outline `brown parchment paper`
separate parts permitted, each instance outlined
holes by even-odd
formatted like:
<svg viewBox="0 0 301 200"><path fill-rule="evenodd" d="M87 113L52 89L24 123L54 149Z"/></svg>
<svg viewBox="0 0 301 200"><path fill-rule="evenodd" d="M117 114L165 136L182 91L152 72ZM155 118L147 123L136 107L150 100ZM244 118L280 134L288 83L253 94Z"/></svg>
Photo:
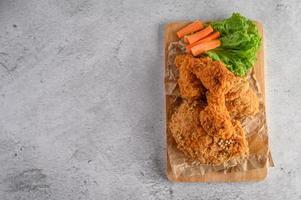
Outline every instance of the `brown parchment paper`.
<svg viewBox="0 0 301 200"><path fill-rule="evenodd" d="M247 137L249 148L249 154L248 158L231 160L219 166L212 166L199 163L195 161L192 161L176 148L176 144L169 130L168 125L171 116L180 104L181 100L180 94L177 83L178 75L178 71L174 64L174 59L176 55L182 53L181 48L181 42L173 42L168 45L167 64L165 75L165 88L167 112L167 151L172 171L175 178L180 177L191 177L202 176L209 172L218 172L222 173L239 172L261 168L268 166L273 166L273 162L271 156L268 146L268 138L264 102L260 88L252 70L249 74L248 78L250 85L256 92L260 102L259 113L255 116L247 118L241 121Z"/></svg>

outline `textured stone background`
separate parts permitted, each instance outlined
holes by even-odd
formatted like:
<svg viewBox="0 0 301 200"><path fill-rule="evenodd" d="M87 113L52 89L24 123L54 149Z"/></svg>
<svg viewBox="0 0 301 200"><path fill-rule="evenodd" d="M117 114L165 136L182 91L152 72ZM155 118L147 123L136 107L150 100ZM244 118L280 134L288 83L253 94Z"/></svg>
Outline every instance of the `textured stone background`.
<svg viewBox="0 0 301 200"><path fill-rule="evenodd" d="M280 0L252 1L198 1L150 1L128 0L113 1L81 0L28 0L24 1L2 0L0 6L0 200L38 200L53 199L57 200L98 199L186 199L210 200L227 199L255 199L292 200L301 199L301 144L301 101L301 68L300 63L301 41L301 0L285 1ZM269 126L272 150L276 167L270 170L269 176L265 181L258 183L214 184L176 184L168 182L165 176L164 149L162 79L162 27L165 22L182 19L214 19L227 17L235 10L251 18L264 22L266 38L266 74Z"/></svg>

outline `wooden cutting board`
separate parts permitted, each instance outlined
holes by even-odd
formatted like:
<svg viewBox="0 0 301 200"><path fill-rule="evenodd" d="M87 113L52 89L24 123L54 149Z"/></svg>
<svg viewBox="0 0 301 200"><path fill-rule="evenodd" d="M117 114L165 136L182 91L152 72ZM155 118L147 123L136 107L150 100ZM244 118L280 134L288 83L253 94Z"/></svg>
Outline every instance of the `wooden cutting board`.
<svg viewBox="0 0 301 200"><path fill-rule="evenodd" d="M167 176L170 181L177 182L228 182L251 181L258 181L262 180L267 176L268 168L268 162L265 167L257 169L240 172L232 172L227 174L214 172L207 173L201 177L184 177L176 178L173 174L170 164L169 158L167 153L166 155L167 171ZM258 53L257 57L257 61L254 66L255 76L259 83L263 95L263 99L265 103L265 83L264 68L265 64L264 59L264 37L262 23L256 22L259 32L262 37L262 45ZM168 46L171 42L179 40L176 35L176 31L187 25L190 21L181 21L177 22L170 23L165 25L164 35L164 39L163 44L164 42L165 55L165 59L164 68L166 73L167 64ZM166 141L168 141L167 136L167 127L169 112L166 102L168 101L168 97L166 96L165 102L166 116L165 125Z"/></svg>

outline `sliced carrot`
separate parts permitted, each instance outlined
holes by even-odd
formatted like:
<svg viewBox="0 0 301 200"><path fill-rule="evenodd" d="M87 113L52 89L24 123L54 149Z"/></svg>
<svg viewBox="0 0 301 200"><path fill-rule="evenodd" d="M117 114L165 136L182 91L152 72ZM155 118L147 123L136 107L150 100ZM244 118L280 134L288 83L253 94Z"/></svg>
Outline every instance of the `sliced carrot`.
<svg viewBox="0 0 301 200"><path fill-rule="evenodd" d="M220 32L217 31L213 33L203 39L200 40L200 42L204 42L216 39L220 37Z"/></svg>
<svg viewBox="0 0 301 200"><path fill-rule="evenodd" d="M217 40L213 40L205 42L204 42L195 46L191 48L191 51L194 56L196 56L209 50L215 49L216 48L221 45L221 44L220 40L216 39Z"/></svg>
<svg viewBox="0 0 301 200"><path fill-rule="evenodd" d="M177 32L177 33L178 38L181 38L186 35L200 30L203 28L203 25L201 21L199 20L197 20L193 22L183 28Z"/></svg>
<svg viewBox="0 0 301 200"><path fill-rule="evenodd" d="M196 42L186 46L186 51L189 52L191 51L191 48L195 46L204 42L205 42L216 39L220 37L220 32L215 32L206 37Z"/></svg>
<svg viewBox="0 0 301 200"><path fill-rule="evenodd" d="M202 30L191 35L187 36L187 40L189 44L191 44L206 37L207 36L211 33L213 32L213 28L209 25L209 26Z"/></svg>

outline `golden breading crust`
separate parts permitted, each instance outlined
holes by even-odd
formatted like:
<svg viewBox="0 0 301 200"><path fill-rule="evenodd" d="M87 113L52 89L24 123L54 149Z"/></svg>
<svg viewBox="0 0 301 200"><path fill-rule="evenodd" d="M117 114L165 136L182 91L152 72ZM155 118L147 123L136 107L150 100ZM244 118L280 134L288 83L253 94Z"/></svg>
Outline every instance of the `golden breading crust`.
<svg viewBox="0 0 301 200"><path fill-rule="evenodd" d="M224 64L218 61L212 61L212 59L208 57L202 58L195 58L188 54L184 54L176 56L175 63L179 71L179 80L178 80L181 96L186 99L196 99L205 94L207 88L211 93L220 94L225 94L225 99L227 108L231 116L240 119L248 116L255 115L258 111L259 104L257 96L253 93L249 85L248 81L244 78L236 77L226 68Z"/></svg>
<svg viewBox="0 0 301 200"><path fill-rule="evenodd" d="M207 89L212 93L227 93L230 89L232 85L231 84L235 78L235 75L228 70L223 63L222 63L218 61L214 61L208 57L204 57L206 58L199 58L194 60L194 64L189 66L190 67L192 72L200 79L206 89Z"/></svg>
<svg viewBox="0 0 301 200"><path fill-rule="evenodd" d="M177 110L173 115L169 125L170 131L177 144L178 149L182 151L186 155L193 159L196 159L204 163L211 162L205 159L204 155L206 154L206 149L210 146L213 141L212 137L206 134L203 128L201 127L199 119L199 115L201 108L196 101L192 102L183 102Z"/></svg>
<svg viewBox="0 0 301 200"><path fill-rule="evenodd" d="M230 143L233 143L233 145L231 145L230 144L229 149L231 153L231 156L240 156L244 157L244 156L248 155L249 152L248 143L246 139L245 134L240 122L236 120L232 120L232 124L233 124L235 130L235 134L230 138Z"/></svg>
<svg viewBox="0 0 301 200"><path fill-rule="evenodd" d="M231 122L231 118L227 109L225 105L225 98L223 94L215 94L208 92L207 95L207 104L208 104L205 108L205 109L200 112L200 121L202 126L209 135L214 135L219 137L223 139L228 139L235 133L234 128Z"/></svg>
<svg viewBox="0 0 301 200"><path fill-rule="evenodd" d="M188 54L184 54L182 55L178 55L175 60L175 64L179 71L179 76L178 83L180 91L182 97L186 99L196 99L200 97L202 95L204 95L205 88L203 86L201 82L189 69L191 65L193 65L194 60L193 57Z"/></svg>
<svg viewBox="0 0 301 200"><path fill-rule="evenodd" d="M240 93L239 97L233 100L228 101L227 99L226 101L226 105L227 109L230 113L232 117L240 119L245 117L254 115L259 112L259 102L257 97L253 90L250 88L245 92Z"/></svg>
<svg viewBox="0 0 301 200"><path fill-rule="evenodd" d="M246 156L248 153L248 149L247 142L245 139L243 131L239 122L234 120L233 124L235 133L231 137L227 139L223 139L217 136L208 135L201 125L199 119L199 114L201 111L201 106L195 101L193 102L183 102L177 110L173 115L171 120L169 124L170 131L177 144L177 148L190 158L198 161L204 164L218 165L229 160L234 158Z"/></svg>
<svg viewBox="0 0 301 200"><path fill-rule="evenodd" d="M248 116L251 116L256 114L259 110L259 103L258 98L254 92L249 86L249 84L247 80L242 78L237 77L233 83L231 88L227 94L225 96L226 106L231 116L237 119L242 119Z"/></svg>

